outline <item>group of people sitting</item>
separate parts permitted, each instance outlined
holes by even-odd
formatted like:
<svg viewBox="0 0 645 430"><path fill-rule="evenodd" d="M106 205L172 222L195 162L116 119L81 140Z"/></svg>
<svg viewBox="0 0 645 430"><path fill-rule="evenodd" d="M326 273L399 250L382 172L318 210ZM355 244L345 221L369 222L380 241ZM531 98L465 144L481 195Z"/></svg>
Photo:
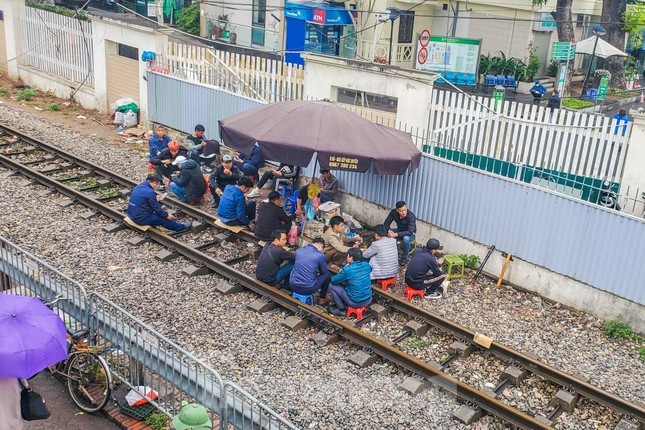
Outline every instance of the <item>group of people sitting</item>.
<svg viewBox="0 0 645 430"><path fill-rule="evenodd" d="M332 314L344 316L348 307L357 308L368 306L372 299L371 281L396 278L401 262L406 260L416 229L416 219L403 202L398 202L396 207L388 217L386 223L375 226L372 244L364 250L358 249L363 239L355 238L351 247L341 237L344 220L339 216L333 217L328 228L322 237L313 239L310 243L293 254L285 249L287 238L285 230L277 229L271 232L272 242L263 248L256 265L256 279L275 287L281 287L300 295L319 295L319 304L324 305L332 298L335 304L329 310ZM441 266L443 259L434 255L444 247L437 239L430 239L424 248L415 249L405 271L405 283L412 288L424 291L424 296L429 299L438 299L446 296L448 284ZM330 272L328 263L341 255L345 261L344 267L333 277ZM397 244L399 240L408 247L402 247L405 255L400 257ZM397 229L389 229L390 222L396 222Z"/></svg>
<svg viewBox="0 0 645 430"><path fill-rule="evenodd" d="M265 162L261 150L256 143L251 154L223 155L220 164L211 168L213 158L209 152L213 149L204 138L205 128L197 124L194 133L186 137L185 147L166 136L164 127L158 127L155 134L150 140L150 161L155 167L155 172L133 190L128 207L128 217L139 225L162 226L170 230L179 231L190 229L191 223L181 224L158 203L164 196L156 193L155 189L163 190L163 178L168 178L170 190L183 202L200 205L208 188L213 196L213 205L221 222L228 225L246 227L254 231L257 237L270 243L264 247L257 263L256 278L270 285L281 286L298 294L309 295L318 292L320 305L333 299L335 304L329 311L335 315L344 315L348 307L363 307L372 303L371 280L396 278L400 266L406 266L405 281L412 288L424 290L427 298L441 298L445 292L445 275L440 268L442 261L433 256L443 246L435 239L430 239L425 248L415 249L408 265L410 251L415 242L416 218L403 201L398 201L383 223L375 227L373 240L370 246L363 250L358 247L364 242L360 235L345 236L345 220L339 216L332 217L324 234L293 254L285 249L287 233L296 217L303 216L308 203L315 200L321 203L335 200L339 187L338 179L328 170L322 169L319 177L297 190L296 204L293 213L285 212L283 197L278 191L271 191L266 200L257 204L254 199L269 181L287 180L295 183L301 168L284 163L262 175L254 187L253 180ZM331 275L328 264L343 266L335 276ZM208 181L204 180L204 166L211 171Z"/></svg>

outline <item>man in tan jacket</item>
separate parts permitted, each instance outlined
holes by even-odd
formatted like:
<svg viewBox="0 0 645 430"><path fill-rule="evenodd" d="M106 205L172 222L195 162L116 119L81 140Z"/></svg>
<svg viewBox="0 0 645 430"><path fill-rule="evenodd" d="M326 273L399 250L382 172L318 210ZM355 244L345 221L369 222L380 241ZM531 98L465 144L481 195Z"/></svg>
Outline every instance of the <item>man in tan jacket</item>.
<svg viewBox="0 0 645 430"><path fill-rule="evenodd" d="M362 238L358 235L352 238L346 238L344 234L344 219L338 215L331 218L329 227L322 236L325 242L325 246L324 250L325 256L327 262L341 262L350 248L346 243L353 243L353 247L357 248L362 241Z"/></svg>

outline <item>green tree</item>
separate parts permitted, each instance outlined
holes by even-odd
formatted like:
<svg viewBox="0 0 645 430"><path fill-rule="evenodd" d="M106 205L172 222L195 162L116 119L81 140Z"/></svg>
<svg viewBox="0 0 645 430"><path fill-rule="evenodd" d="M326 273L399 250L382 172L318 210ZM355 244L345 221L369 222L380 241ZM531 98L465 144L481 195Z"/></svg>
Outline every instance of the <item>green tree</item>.
<svg viewBox="0 0 645 430"><path fill-rule="evenodd" d="M645 29L645 4L641 3L636 3L634 4L627 5L625 13L623 15L623 28L629 35L629 41L633 49L637 50L643 46L643 40L641 32Z"/></svg>
<svg viewBox="0 0 645 430"><path fill-rule="evenodd" d="M176 25L181 29L191 34L196 35L200 35L200 3L194 3L189 6L181 10L176 21Z"/></svg>
<svg viewBox="0 0 645 430"><path fill-rule="evenodd" d="M621 19L624 18L627 7L627 0L603 0L601 20L603 27L608 31L605 40L615 47L623 51L625 44L626 32ZM611 85L615 88L626 89L625 68L625 58L617 56L606 58L604 68L611 72Z"/></svg>

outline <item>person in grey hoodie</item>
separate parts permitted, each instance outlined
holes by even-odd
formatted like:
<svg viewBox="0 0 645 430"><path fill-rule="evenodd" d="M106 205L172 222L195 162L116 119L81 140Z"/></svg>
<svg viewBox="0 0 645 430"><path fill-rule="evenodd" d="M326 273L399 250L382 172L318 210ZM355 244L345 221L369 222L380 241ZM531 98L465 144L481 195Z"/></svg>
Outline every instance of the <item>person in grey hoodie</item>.
<svg viewBox="0 0 645 430"><path fill-rule="evenodd" d="M397 244L396 239L388 237L388 232L386 228L382 223L374 227L374 240L369 248L363 252L363 257L368 259L372 268L371 279L386 279L395 277L398 274L399 266Z"/></svg>

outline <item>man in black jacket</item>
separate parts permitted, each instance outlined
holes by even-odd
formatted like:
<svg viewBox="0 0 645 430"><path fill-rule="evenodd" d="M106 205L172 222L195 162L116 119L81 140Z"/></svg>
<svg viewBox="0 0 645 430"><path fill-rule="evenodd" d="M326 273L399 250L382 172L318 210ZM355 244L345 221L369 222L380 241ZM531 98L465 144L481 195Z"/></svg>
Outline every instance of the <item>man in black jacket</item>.
<svg viewBox="0 0 645 430"><path fill-rule="evenodd" d="M223 192L227 185L236 185L238 180L242 177L242 173L233 163L233 158L229 155L224 155L222 158L222 163L214 169L210 176L209 185L210 191L213 197L213 208L217 208L219 206L220 198L220 194Z"/></svg>
<svg viewBox="0 0 645 430"><path fill-rule="evenodd" d="M150 158L151 164L155 165L155 174L160 177L165 177L171 180L171 174L179 170L173 163L178 156L182 156L186 158L190 157L188 150L175 141L168 142L168 147L160 151L158 155Z"/></svg>
<svg viewBox="0 0 645 430"><path fill-rule="evenodd" d="M407 285L414 289L421 290L425 290L425 298L430 299L438 299L446 296L447 290L447 281L445 281L446 275L442 270L440 266L443 262L443 258L437 259L435 255L437 251L443 249L442 245L438 240L433 238L428 241L425 248L416 249L411 258L405 273L405 281ZM437 290L441 288L441 292Z"/></svg>
<svg viewBox="0 0 645 430"><path fill-rule="evenodd" d="M412 243L415 239L416 227L416 217L407 207L405 201L400 201L396 203L396 208L391 211L383 223L388 230L388 237L398 239L396 240L402 242L402 254L400 258L400 265L404 266L407 262L408 257ZM392 222L396 222L396 229L389 229Z"/></svg>
<svg viewBox="0 0 645 430"><path fill-rule="evenodd" d="M275 230L282 231L286 233L290 228L292 222L295 218L295 214L287 215L282 207L281 194L275 191L269 192L268 201L260 202L257 212L255 227L255 233L258 238L267 241L271 240L272 234Z"/></svg>
<svg viewBox="0 0 645 430"><path fill-rule="evenodd" d="M178 167L181 170L179 176L173 179L170 185L170 189L180 201L192 204L199 204L203 196L206 192L206 183L198 164L192 159L187 159L183 156L178 156L172 164Z"/></svg>
<svg viewBox="0 0 645 430"><path fill-rule="evenodd" d="M289 290L289 276L294 265L295 255L284 249L287 241L287 236L283 231L275 230L271 235L274 241L264 247L258 259L256 267L256 279L272 286L277 286L284 281L284 287Z"/></svg>
<svg viewBox="0 0 645 430"><path fill-rule="evenodd" d="M258 182L257 185L248 195L249 198L253 198L259 196L260 190L269 180L286 179L296 181L299 174L300 167L294 165L290 165L285 163L281 163L277 169L272 171L268 171L264 173Z"/></svg>

